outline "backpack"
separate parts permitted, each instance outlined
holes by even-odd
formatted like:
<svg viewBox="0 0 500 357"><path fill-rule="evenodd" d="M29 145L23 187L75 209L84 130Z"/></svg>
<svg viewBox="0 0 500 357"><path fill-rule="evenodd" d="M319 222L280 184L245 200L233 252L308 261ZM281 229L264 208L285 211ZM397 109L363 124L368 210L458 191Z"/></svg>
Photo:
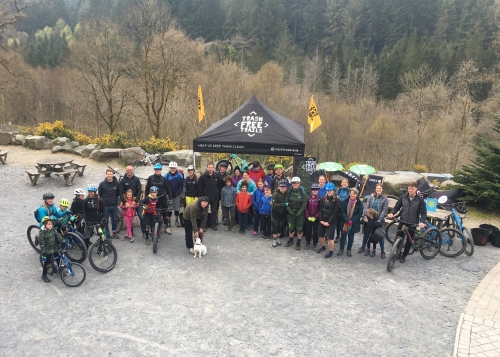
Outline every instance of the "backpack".
<svg viewBox="0 0 500 357"><path fill-rule="evenodd" d="M42 223L41 222L39 219L39 212L40 208L44 207L50 216L50 212L51 213L49 208L45 206L42 205L40 206L34 211L34 215L35 219L38 223Z"/></svg>

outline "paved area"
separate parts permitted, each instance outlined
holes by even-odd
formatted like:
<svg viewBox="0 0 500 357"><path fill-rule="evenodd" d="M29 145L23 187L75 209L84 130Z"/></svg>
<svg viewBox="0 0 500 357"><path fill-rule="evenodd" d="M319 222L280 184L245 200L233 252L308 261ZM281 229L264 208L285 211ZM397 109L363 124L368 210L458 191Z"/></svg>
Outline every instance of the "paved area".
<svg viewBox="0 0 500 357"><path fill-rule="evenodd" d="M455 346L454 356L459 357L496 357L500 356L500 262L484 277L472 294L461 316L457 329L457 336Z"/></svg>

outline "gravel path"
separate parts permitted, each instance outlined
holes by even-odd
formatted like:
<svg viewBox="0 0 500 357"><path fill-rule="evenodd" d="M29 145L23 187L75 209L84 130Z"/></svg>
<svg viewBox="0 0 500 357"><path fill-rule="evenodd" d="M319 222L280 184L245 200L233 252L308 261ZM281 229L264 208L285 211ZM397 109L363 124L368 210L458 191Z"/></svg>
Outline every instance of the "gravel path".
<svg viewBox="0 0 500 357"><path fill-rule="evenodd" d="M0 166L0 177L4 197L0 217L5 232L0 247L3 259L0 271L0 317L3 332L0 336L0 356L48 356L60 351L69 356L160 356L165 355L186 356L327 356L452 356L457 321L472 292L482 278L500 260L500 250L490 246L477 248L473 257L462 256L454 259L438 256L432 261L424 261L417 252L390 274L385 269L386 261L354 254L353 258L335 256L328 260L314 252L282 247L272 248L270 242L244 235L208 231L206 235L208 254L201 259L195 259L186 252L182 228L174 228L171 236L163 235L157 255L139 239L134 243L114 241L118 251L118 264L109 274L98 273L86 262L87 279L80 288L69 289L55 276L50 284L41 283L38 257L26 240L26 228L35 222L31 214L38 205L43 191L53 191L58 199L63 196L71 198L73 189L66 187L60 179L40 177L38 186L31 187L23 168L9 157L7 166ZM75 188L103 178L105 165L91 162L82 178L75 178ZM479 268L477 273L458 267L466 263L469 268ZM26 166L33 166L29 156L24 155ZM355 250L359 245L360 237L356 237Z"/></svg>

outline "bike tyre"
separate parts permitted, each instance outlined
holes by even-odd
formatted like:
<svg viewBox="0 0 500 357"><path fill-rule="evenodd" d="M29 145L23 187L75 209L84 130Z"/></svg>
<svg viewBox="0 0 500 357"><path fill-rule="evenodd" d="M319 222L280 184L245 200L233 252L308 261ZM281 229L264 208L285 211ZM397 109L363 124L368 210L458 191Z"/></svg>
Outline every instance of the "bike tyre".
<svg viewBox="0 0 500 357"><path fill-rule="evenodd" d="M39 244L38 239L38 235L36 235L33 231L33 230L37 230L39 233L40 227L37 225L30 225L27 230L27 234L28 240L31 245L33 248L37 253L41 253L40 245Z"/></svg>
<svg viewBox="0 0 500 357"><path fill-rule="evenodd" d="M398 249L400 253L401 252L402 244L402 239L401 237L397 237L391 249L391 250L388 261L387 262L387 271L390 272L393 270L395 264L397 259L398 259Z"/></svg>
<svg viewBox="0 0 500 357"><path fill-rule="evenodd" d="M467 256L472 256L474 253L475 245L474 247L474 242L470 229L466 227L462 227L462 232L467 240L467 244L466 248L464 252Z"/></svg>
<svg viewBox="0 0 500 357"><path fill-rule="evenodd" d="M156 253L157 251L158 239L158 231L160 227L158 222L156 222L154 227L153 236L153 253L157 254Z"/></svg>
<svg viewBox="0 0 500 357"><path fill-rule="evenodd" d="M462 254L466 250L467 246L467 240L465 236L459 231L453 228L446 228L441 230L441 234L443 242L440 249L439 248L439 253L444 256L451 258L456 257ZM456 250L451 251L450 248L454 246L456 246Z"/></svg>
<svg viewBox="0 0 500 357"><path fill-rule="evenodd" d="M64 237L66 239L68 237L70 245L65 254L69 260L73 262L80 263L84 262L88 255L88 251L85 244L84 240L76 233L71 232L67 232ZM73 255L72 250L80 252ZM69 249L74 248L76 249Z"/></svg>
<svg viewBox="0 0 500 357"><path fill-rule="evenodd" d="M88 255L88 259L91 266L97 271L104 273L106 273L112 270L116 264L117 258L117 253L116 249L113 244L109 241L105 241L101 243L99 240L91 245L89 249ZM107 267L103 268L97 266L96 262L93 261L98 257L101 259L101 255L94 252L94 249L97 249L100 244L101 244L107 247L108 253L113 253L113 257L111 258L110 263Z"/></svg>
<svg viewBox="0 0 500 357"><path fill-rule="evenodd" d="M393 244L396 238L397 233L399 224L395 221L392 221L386 226L385 231L385 237L387 241L391 244Z"/></svg>
<svg viewBox="0 0 500 357"><path fill-rule="evenodd" d="M74 262L70 264L74 275L72 277L70 273L67 266L64 266L60 271L60 277L64 284L70 287L75 287L79 286L85 281L86 277L86 272L84 268L81 264ZM71 281L71 278L75 278L73 277L77 277L76 281Z"/></svg>
<svg viewBox="0 0 500 357"><path fill-rule="evenodd" d="M435 228L431 228L425 232L425 235L423 239L421 239L421 244L423 244L426 246L418 248L422 257L427 260L433 259L439 252L442 245L442 241L441 232ZM429 255L427 249L432 247L434 249ZM432 242L429 242L428 236L432 236Z"/></svg>
<svg viewBox="0 0 500 357"><path fill-rule="evenodd" d="M121 209L118 208L117 217L117 222L116 220L117 227L116 231L119 232L123 229L124 223L123 212L122 214Z"/></svg>

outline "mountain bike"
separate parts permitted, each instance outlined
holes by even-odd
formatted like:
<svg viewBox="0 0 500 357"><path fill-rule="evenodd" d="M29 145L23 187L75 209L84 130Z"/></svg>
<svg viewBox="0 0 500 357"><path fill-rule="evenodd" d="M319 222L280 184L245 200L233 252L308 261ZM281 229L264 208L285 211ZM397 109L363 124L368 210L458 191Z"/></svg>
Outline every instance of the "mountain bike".
<svg viewBox="0 0 500 357"><path fill-rule="evenodd" d="M470 229L463 224L463 219L465 219L468 209L465 202L460 202L450 204L442 203L439 205L446 209L451 209L452 214L448 218L444 223L444 226L453 228L459 231L463 236L467 243L466 245L465 254L469 256L472 256L474 252L474 241Z"/></svg>
<svg viewBox="0 0 500 357"><path fill-rule="evenodd" d="M234 154L230 154L230 157L226 160L222 160L218 162L216 166L216 170L219 171L220 169L220 165L224 163L228 166L227 173L227 175L232 175L234 167L239 166L241 170L242 171L246 171L252 169L253 165L252 163L248 164L247 165L247 160L250 156L251 155L246 155L246 159L243 159L238 156Z"/></svg>
<svg viewBox="0 0 500 357"><path fill-rule="evenodd" d="M93 236L97 236L97 240L88 248L88 257L90 265L97 271L105 273L111 271L117 263L117 252L109 237L109 233L107 229L108 222L102 222L102 223L92 226L93 230Z"/></svg>
<svg viewBox="0 0 500 357"><path fill-rule="evenodd" d="M163 222L163 219L161 213L166 211L169 209L160 209L156 208L156 214L154 218L154 227L150 227L149 224L150 223L146 224L146 238L147 240L151 236L152 241L153 245L153 253L155 253L156 254L158 246L159 239L161 231L161 226Z"/></svg>
<svg viewBox="0 0 500 357"><path fill-rule="evenodd" d="M388 273L392 271L397 261L402 255L407 240L411 241L412 247L409 253L411 256L417 249L423 258L427 260L434 258L438 254L442 241L440 230L434 228L428 229L422 229L417 225L404 222L396 218L394 221L401 225L401 229L399 231L397 236L394 241L387 264ZM415 232L413 240L409 232Z"/></svg>
<svg viewBox="0 0 500 357"><path fill-rule="evenodd" d="M54 274L59 274L63 283L70 287L76 287L80 285L85 281L86 277L86 272L83 266L78 263L69 261L71 260L66 257L66 248L59 249L58 254L52 254L52 262L47 270L47 274L53 275ZM43 268L44 262L41 254L40 256L40 263Z"/></svg>
<svg viewBox="0 0 500 357"><path fill-rule="evenodd" d="M161 163L164 166L169 164L170 160L165 159L159 151L156 155L150 154L149 153L145 151L144 156L142 159L134 161L132 165L134 167L145 166L149 166L153 165L157 163Z"/></svg>
<svg viewBox="0 0 500 357"><path fill-rule="evenodd" d="M456 257L462 254L466 250L467 244L467 240L465 236L461 232L454 228L446 227L440 229L436 226L431 224L429 221L425 224L431 228L435 228L440 230L442 238L442 244L439 251L440 254L447 257ZM446 221L439 218L435 218L441 221Z"/></svg>

